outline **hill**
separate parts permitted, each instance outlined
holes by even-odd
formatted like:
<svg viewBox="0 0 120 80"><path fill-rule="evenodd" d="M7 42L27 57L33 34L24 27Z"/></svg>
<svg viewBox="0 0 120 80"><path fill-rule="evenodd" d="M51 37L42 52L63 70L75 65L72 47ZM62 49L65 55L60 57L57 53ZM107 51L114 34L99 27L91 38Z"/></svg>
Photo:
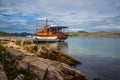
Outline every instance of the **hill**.
<svg viewBox="0 0 120 80"><path fill-rule="evenodd" d="M120 37L120 32L102 32L104 31L100 32L87 32L83 31L79 31L77 32L69 32L68 35L70 36L74 36L87 37Z"/></svg>
<svg viewBox="0 0 120 80"><path fill-rule="evenodd" d="M5 32L0 31L0 36L13 36L13 34Z"/></svg>
<svg viewBox="0 0 120 80"><path fill-rule="evenodd" d="M12 33L4 32L0 31L0 36L25 36L23 37L30 35L34 35L31 33L24 32L20 33Z"/></svg>

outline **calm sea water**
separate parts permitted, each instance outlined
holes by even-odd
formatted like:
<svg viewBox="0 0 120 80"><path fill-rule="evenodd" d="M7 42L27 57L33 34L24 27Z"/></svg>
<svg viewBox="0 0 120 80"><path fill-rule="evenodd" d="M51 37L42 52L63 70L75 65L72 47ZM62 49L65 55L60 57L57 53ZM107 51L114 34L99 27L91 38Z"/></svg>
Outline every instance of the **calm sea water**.
<svg viewBox="0 0 120 80"><path fill-rule="evenodd" d="M81 62L82 62L82 64L75 67L77 69L86 74L87 80L94 80L94 78L96 78L102 80L120 80L120 38L88 38L74 37L70 37L64 42L60 43L55 43L51 45L55 46L57 44L57 48L58 48L62 51L76 59Z"/></svg>

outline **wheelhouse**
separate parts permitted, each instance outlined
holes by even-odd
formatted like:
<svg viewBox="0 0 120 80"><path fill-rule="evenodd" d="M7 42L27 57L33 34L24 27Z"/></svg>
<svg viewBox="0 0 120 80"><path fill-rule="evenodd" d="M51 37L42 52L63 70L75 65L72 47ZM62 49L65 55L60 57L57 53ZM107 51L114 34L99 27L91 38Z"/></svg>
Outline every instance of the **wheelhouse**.
<svg viewBox="0 0 120 80"><path fill-rule="evenodd" d="M54 27L49 27L50 32L52 32L54 34L63 34L64 32L64 34L68 32L68 27L60 26L56 26Z"/></svg>
<svg viewBox="0 0 120 80"><path fill-rule="evenodd" d="M49 33L49 35L52 34L64 34L62 33L66 34L68 31L68 27L62 26L57 26L53 27L47 27L49 28L41 27L37 28L36 31L38 33Z"/></svg>

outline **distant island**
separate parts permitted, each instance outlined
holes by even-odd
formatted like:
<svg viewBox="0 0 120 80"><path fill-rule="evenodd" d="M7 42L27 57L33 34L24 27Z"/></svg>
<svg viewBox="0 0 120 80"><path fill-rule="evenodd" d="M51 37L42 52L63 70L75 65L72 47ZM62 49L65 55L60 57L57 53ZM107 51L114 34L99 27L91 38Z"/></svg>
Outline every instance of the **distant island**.
<svg viewBox="0 0 120 80"><path fill-rule="evenodd" d="M12 36L10 37L15 36L20 37L18 36L22 37L26 37L27 36L32 35L34 34L25 32L19 33L14 33L4 32L0 31L0 36Z"/></svg>
<svg viewBox="0 0 120 80"><path fill-rule="evenodd" d="M120 32L111 32L113 31L109 32L102 31L94 32L89 32L83 31L79 31L77 32L68 32L69 37L70 36L74 36L85 37L120 37ZM0 31L0 36L8 36L13 37L11 36L22 37L31 36L35 34L31 33L24 32L20 33L14 33L4 32Z"/></svg>
<svg viewBox="0 0 120 80"><path fill-rule="evenodd" d="M70 36L74 36L87 37L120 37L120 32L102 32L104 31L96 32L87 32L83 31L79 31L77 32L69 32L68 35Z"/></svg>

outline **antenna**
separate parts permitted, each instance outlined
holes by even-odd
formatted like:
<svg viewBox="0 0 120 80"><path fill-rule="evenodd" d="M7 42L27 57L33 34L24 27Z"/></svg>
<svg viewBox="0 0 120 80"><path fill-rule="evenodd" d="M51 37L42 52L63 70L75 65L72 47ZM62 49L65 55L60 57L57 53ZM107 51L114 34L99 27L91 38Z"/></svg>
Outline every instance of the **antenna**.
<svg viewBox="0 0 120 80"><path fill-rule="evenodd" d="M46 27L48 22L48 17L46 17Z"/></svg>

